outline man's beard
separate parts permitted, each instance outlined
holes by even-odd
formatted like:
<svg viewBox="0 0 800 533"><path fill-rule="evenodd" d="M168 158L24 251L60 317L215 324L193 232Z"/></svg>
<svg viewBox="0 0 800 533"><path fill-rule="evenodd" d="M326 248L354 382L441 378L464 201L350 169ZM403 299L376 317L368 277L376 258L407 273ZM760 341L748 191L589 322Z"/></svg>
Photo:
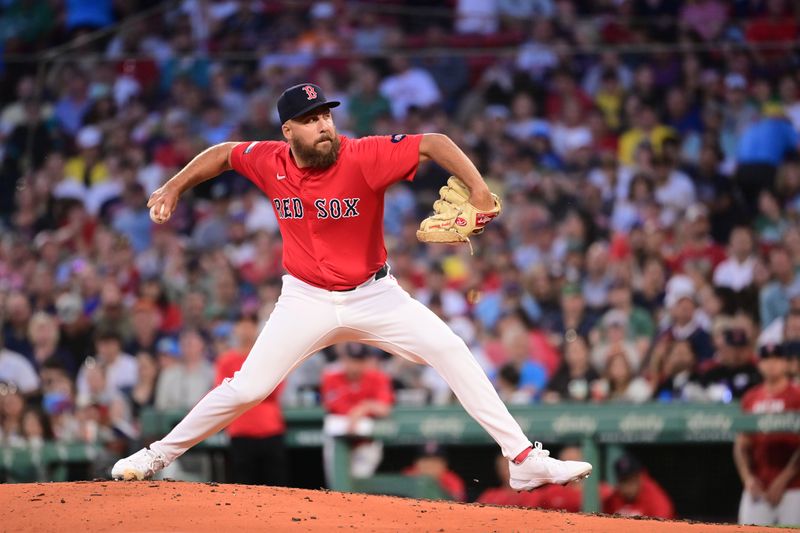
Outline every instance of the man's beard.
<svg viewBox="0 0 800 533"><path fill-rule="evenodd" d="M340 144L339 137L335 135L332 137L324 137L319 139L311 146L303 144L297 140L290 142L291 149L296 159L300 159L309 166L315 168L327 168L333 165L337 161ZM317 146L324 140L330 141L330 147L328 151L323 151Z"/></svg>

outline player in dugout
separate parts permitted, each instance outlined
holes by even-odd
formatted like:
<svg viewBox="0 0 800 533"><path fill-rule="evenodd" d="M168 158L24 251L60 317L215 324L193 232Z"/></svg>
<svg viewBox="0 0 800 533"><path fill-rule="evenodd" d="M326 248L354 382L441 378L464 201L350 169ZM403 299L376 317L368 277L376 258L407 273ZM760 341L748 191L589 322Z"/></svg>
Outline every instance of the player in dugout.
<svg viewBox="0 0 800 533"><path fill-rule="evenodd" d="M734 458L743 488L739 511L739 523L758 525L800 525L800 437L796 433L738 434L734 446ZM789 348L781 344L767 344L760 348L758 366L764 382L747 391L740 404L744 413L766 414L800 410L800 387L791 382L789 375Z"/></svg>

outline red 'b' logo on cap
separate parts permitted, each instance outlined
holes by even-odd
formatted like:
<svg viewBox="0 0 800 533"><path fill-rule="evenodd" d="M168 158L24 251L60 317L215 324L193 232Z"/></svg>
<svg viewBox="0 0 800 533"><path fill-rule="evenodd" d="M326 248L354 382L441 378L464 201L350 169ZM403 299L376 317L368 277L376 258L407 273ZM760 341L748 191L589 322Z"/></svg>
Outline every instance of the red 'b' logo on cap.
<svg viewBox="0 0 800 533"><path fill-rule="evenodd" d="M308 101L309 100L316 99L317 97L317 93L314 87L310 85L306 85L301 89L306 92Z"/></svg>

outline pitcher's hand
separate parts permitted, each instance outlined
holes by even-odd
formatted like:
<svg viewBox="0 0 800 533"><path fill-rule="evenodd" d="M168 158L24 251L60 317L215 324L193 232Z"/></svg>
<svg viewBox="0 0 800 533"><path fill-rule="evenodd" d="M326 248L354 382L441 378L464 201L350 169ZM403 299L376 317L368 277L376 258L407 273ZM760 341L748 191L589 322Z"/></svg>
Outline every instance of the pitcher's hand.
<svg viewBox="0 0 800 533"><path fill-rule="evenodd" d="M166 222L171 216L176 208L179 196L179 192L177 191L167 183L153 192L151 195L147 205L150 210L150 217L155 223L162 224Z"/></svg>

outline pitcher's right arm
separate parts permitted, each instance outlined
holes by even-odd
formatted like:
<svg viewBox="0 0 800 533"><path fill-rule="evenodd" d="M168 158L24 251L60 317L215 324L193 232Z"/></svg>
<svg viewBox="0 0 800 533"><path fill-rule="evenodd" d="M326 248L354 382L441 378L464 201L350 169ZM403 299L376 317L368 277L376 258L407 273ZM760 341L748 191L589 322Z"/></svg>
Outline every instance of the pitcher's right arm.
<svg viewBox="0 0 800 533"><path fill-rule="evenodd" d="M175 210L180 195L202 182L209 180L232 168L230 161L231 150L239 143L233 142L225 142L213 146L203 151L194 158L180 171L159 188L152 193L147 205L151 210L151 218L158 223L163 223L167 221Z"/></svg>

